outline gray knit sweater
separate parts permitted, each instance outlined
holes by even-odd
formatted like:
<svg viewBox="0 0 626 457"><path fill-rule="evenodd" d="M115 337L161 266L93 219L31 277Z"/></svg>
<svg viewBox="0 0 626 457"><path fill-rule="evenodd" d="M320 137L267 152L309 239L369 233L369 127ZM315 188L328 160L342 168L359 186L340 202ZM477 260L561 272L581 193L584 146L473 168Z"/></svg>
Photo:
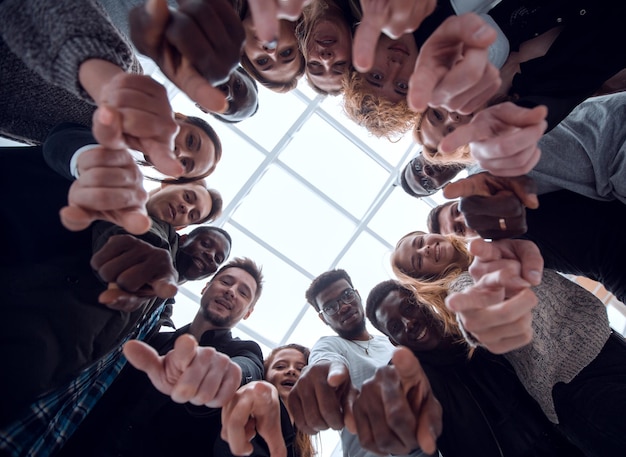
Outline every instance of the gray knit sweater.
<svg viewBox="0 0 626 457"><path fill-rule="evenodd" d="M133 54L130 44L111 22L101 6L94 0L61 0L54 2L42 0L3 0L0 4L0 135L20 141L36 144L42 142L50 129L59 122L68 121L89 125L94 109L93 102L79 84L78 71L81 63L90 58L98 58L112 62L126 71L141 72L140 67Z"/></svg>
<svg viewBox="0 0 626 457"><path fill-rule="evenodd" d="M552 270L545 270L542 283L533 289L538 299L538 304L533 311L533 341L528 345L504 355L513 366L520 380L527 390L537 401L548 418L554 423L558 423L552 397L552 387L559 382L568 383L584 368L595 359L608 339L611 331L605 306L591 293ZM451 288L451 292L460 291L473 284L472 280L468 273L464 273L454 283Z"/></svg>

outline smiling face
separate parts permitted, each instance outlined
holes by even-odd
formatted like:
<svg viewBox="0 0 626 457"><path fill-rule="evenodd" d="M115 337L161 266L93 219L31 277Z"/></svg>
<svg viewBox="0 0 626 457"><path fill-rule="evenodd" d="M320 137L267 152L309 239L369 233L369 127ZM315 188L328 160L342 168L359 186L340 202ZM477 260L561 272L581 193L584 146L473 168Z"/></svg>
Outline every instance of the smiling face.
<svg viewBox="0 0 626 457"><path fill-rule="evenodd" d="M449 166L427 163L422 154L419 154L407 164L403 172L408 186L417 196L422 196L431 195L450 181L462 170L462 166Z"/></svg>
<svg viewBox="0 0 626 457"><path fill-rule="evenodd" d="M474 115L463 115L453 112L449 112L442 108L429 108L424 113L423 118L421 122L418 140L423 144L425 148L431 151L438 151L438 146L442 139L457 128L470 122Z"/></svg>
<svg viewBox="0 0 626 457"><path fill-rule="evenodd" d="M398 243L393 254L393 264L409 276L419 279L427 279L439 277L445 270L450 265L461 260L463 256L452 244L449 239L442 235L438 234L428 234L420 232L419 233L406 236Z"/></svg>
<svg viewBox="0 0 626 457"><path fill-rule="evenodd" d="M416 301L411 292L405 289L391 291L380 303L376 311L376 317L384 332L395 344L405 346L414 351L429 351L438 347L444 338L444 327L442 322L434 317L431 311L423 304Z"/></svg>
<svg viewBox="0 0 626 457"><path fill-rule="evenodd" d="M365 73L365 80L371 91L392 102L396 103L406 99L409 81L413 72L418 53L417 46L412 34L405 34L397 40L393 40L381 33L377 46L374 63L371 69Z"/></svg>
<svg viewBox="0 0 626 457"><path fill-rule="evenodd" d="M330 6L324 12L323 17L315 21L306 41L306 70L307 78L318 88L329 93L334 93L341 90L343 77L348 70L352 56L352 35L349 27L338 8Z"/></svg>
<svg viewBox="0 0 626 457"><path fill-rule="evenodd" d="M271 362L266 372L265 379L276 387L282 401L286 404L287 398L295 383L299 379L302 370L306 365L305 357L303 353L293 348L287 348L279 350L275 353Z"/></svg>
<svg viewBox="0 0 626 457"><path fill-rule="evenodd" d="M360 296L357 292L354 300L350 303L340 302L339 308L335 314L329 316L325 313L319 314L320 318L326 323L341 337L347 339L356 339L364 335L365 329L365 316ZM315 297L316 304L320 310L328 307L333 302L341 298L347 290L352 289L352 287L345 279L341 279L331 284L318 294Z"/></svg>
<svg viewBox="0 0 626 457"><path fill-rule="evenodd" d="M284 20L279 20L279 33L277 45L275 49L270 49L261 42L256 35L256 31L251 16L247 16L242 22L244 26L246 34L246 40L244 46L244 52L254 67L265 79L276 82L286 82L293 79L300 70L302 57L299 49L295 34L295 23Z"/></svg>
<svg viewBox="0 0 626 457"><path fill-rule="evenodd" d="M249 273L240 268L234 267L223 270L209 282L202 295L200 312L204 321L210 323L213 328L232 328L239 322L249 316L253 309L253 303L257 287L255 280Z"/></svg>
<svg viewBox="0 0 626 457"><path fill-rule="evenodd" d="M442 208L438 216L441 234L454 234L460 236L474 237L478 235L476 231L466 225L464 216L459 210L459 202L455 202Z"/></svg>
<svg viewBox="0 0 626 457"><path fill-rule="evenodd" d="M177 228L183 228L190 224L198 223L209 215L212 207L212 199L206 188L199 184L190 183L188 184L177 184L167 185L153 192L146 204L147 211L150 215L166 222Z"/></svg>
<svg viewBox="0 0 626 457"><path fill-rule="evenodd" d="M175 148L174 153L184 169L183 177L194 177L203 176L216 164L216 158L215 145L206 133L198 127L181 119L175 119L181 129L175 139Z"/></svg>
<svg viewBox="0 0 626 457"><path fill-rule="evenodd" d="M221 232L210 230L206 230L192 235L182 235L180 238L179 249L177 253L176 260L177 267L182 279L193 280L202 279L214 273L229 255L231 246L226 237Z"/></svg>

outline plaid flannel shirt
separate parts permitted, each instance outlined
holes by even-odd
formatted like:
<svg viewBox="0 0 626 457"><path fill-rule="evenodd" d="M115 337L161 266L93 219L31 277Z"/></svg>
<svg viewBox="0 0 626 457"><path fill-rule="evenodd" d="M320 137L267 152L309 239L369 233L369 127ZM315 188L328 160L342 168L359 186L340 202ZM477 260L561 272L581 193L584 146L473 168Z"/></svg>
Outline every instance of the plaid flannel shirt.
<svg viewBox="0 0 626 457"><path fill-rule="evenodd" d="M144 339L156 326L166 303L162 303L155 310L148 314L137 325L134 331L123 340L120 345L81 373L64 387L45 395L31 405L27 414L0 431L0 451L5 455L15 457L28 455L30 457L45 457L53 454L62 447L117 376L126 363L126 359L122 353L123 344L130 339Z"/></svg>

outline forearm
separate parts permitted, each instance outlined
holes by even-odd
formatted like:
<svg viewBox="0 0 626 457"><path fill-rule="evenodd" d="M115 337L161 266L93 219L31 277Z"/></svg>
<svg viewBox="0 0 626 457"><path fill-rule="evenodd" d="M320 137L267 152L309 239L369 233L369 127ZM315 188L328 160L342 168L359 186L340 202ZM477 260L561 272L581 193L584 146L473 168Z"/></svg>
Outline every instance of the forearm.
<svg viewBox="0 0 626 457"><path fill-rule="evenodd" d="M49 2L41 0L5 0L0 3L0 35L14 53L22 59L25 64L47 81L88 100L90 95L80 85L78 75L80 65L91 57L109 61L124 71L130 67L134 60L132 49L128 43L111 23L102 8L94 0L63 0L55 3L53 8Z"/></svg>
<svg viewBox="0 0 626 457"><path fill-rule="evenodd" d="M116 76L125 72L119 66L103 59L88 59L80 64L78 76L80 85L94 101L98 106L102 103L104 96L104 86Z"/></svg>

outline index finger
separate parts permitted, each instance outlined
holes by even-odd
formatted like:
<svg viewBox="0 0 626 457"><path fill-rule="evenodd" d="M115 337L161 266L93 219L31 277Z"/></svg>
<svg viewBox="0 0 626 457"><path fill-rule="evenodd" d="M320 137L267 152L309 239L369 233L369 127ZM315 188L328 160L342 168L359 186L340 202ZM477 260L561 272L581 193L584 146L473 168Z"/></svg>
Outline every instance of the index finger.
<svg viewBox="0 0 626 457"><path fill-rule="evenodd" d="M276 46L279 34L279 28L278 9L275 0L249 0L248 3L250 9L253 22L256 30L256 34L260 41L269 45L274 43L274 47Z"/></svg>
<svg viewBox="0 0 626 457"><path fill-rule="evenodd" d="M376 48L381 32L383 25L383 15L378 15L373 17L364 17L354 33L353 44L353 64L357 71L362 72L366 72L372 67Z"/></svg>

